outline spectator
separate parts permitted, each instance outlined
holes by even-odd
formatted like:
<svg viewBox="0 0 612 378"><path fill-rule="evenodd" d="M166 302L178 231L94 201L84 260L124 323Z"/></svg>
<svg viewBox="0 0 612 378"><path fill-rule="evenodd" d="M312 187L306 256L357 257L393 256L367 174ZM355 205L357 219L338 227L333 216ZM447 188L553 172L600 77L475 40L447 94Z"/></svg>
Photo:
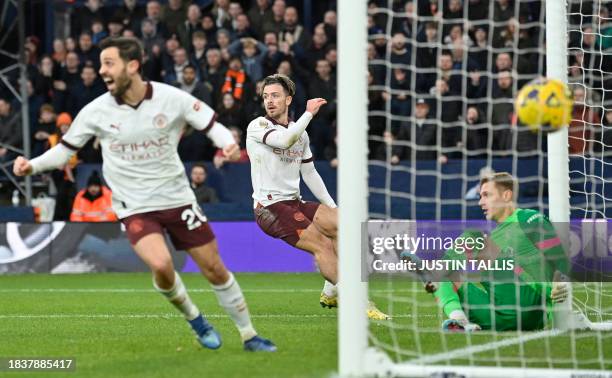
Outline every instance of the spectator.
<svg viewBox="0 0 612 378"><path fill-rule="evenodd" d="M407 117L411 114L410 80L406 69L400 68L394 68L392 72L392 77L390 86L392 93L386 95L385 97L391 100L391 114L395 116ZM391 124L392 131L396 136L401 124L405 122L405 121L394 119Z"/></svg>
<svg viewBox="0 0 612 378"><path fill-rule="evenodd" d="M201 27L202 31L205 33L207 41L212 41L212 42L216 41L216 37L217 29L213 16L210 14L205 14L202 16Z"/></svg>
<svg viewBox="0 0 612 378"><path fill-rule="evenodd" d="M259 81L263 76L263 62L266 56L268 49L266 45L252 38L242 38L242 39L234 41L228 48L229 53L234 56L236 55L240 55L243 67L247 77L253 81Z"/></svg>
<svg viewBox="0 0 612 378"><path fill-rule="evenodd" d="M146 18L150 19L153 23L156 34L163 38L167 38L169 35L168 30L165 24L161 18L161 6L159 1L153 0L149 0L146 5Z"/></svg>
<svg viewBox="0 0 612 378"><path fill-rule="evenodd" d="M64 44L65 42L65 47L67 52L72 52L76 51L77 46L75 40L71 37L69 37L65 39Z"/></svg>
<svg viewBox="0 0 612 378"><path fill-rule="evenodd" d="M141 37L140 39L143 45L145 53L145 56L152 55L154 46L158 46L160 48L164 46L165 42L162 36L158 35L156 30L154 21L148 18L144 18L141 23Z"/></svg>
<svg viewBox="0 0 612 378"><path fill-rule="evenodd" d="M178 32L178 26L184 23L187 17L187 7L182 0L168 0L167 4L164 5L161 10L161 14L160 18L165 25L168 31L168 35L176 35ZM183 45L183 47L187 47L189 45Z"/></svg>
<svg viewBox="0 0 612 378"><path fill-rule="evenodd" d="M505 52L502 52L497 55L495 62L495 66L494 73L496 73L504 71L512 70L513 67L512 58L510 54Z"/></svg>
<svg viewBox="0 0 612 378"><path fill-rule="evenodd" d="M73 36L78 36L81 32L89 30L94 20L98 19L106 22L108 18L102 7L101 0L86 0L83 7L72 13L71 26L71 31Z"/></svg>
<svg viewBox="0 0 612 378"><path fill-rule="evenodd" d="M67 109L71 114L75 115L86 105L107 91L103 83L98 78L96 69L90 64L83 66L81 74L81 80L77 83L68 89Z"/></svg>
<svg viewBox="0 0 612 378"><path fill-rule="evenodd" d="M282 29L284 20L284 16L286 9L286 4L284 0L274 0L272 7L272 19L264 20L263 27L263 33L272 32L276 34L280 33Z"/></svg>
<svg viewBox="0 0 612 378"><path fill-rule="evenodd" d="M429 21L425 26L425 32L417 38L418 40L424 42L424 47L417 47L416 62L417 68L430 68L435 67L437 57L438 35L437 24ZM431 87L433 75L430 73L418 73L416 77L416 91L420 93L428 93Z"/></svg>
<svg viewBox="0 0 612 378"><path fill-rule="evenodd" d="M113 18L122 20L122 23L125 29L129 29L136 33L138 32L142 21L146 15L144 8L138 4L137 0L124 0L122 6L115 11ZM99 40L97 42L93 42L97 44Z"/></svg>
<svg viewBox="0 0 612 378"><path fill-rule="evenodd" d="M591 141L596 127L601 125L601 119L596 109L589 104L584 86L578 85L573 88L574 106L572 116L572 120L569 126L568 135L569 153L579 155L590 155L592 151Z"/></svg>
<svg viewBox="0 0 612 378"><path fill-rule="evenodd" d="M298 119L301 114L305 111L306 107L307 95L305 86L302 79L303 75L298 74L296 71L298 68L291 57L286 57L278 66L276 73L283 74L292 79L296 87L294 97L293 95L292 101L289 107L289 116L293 119Z"/></svg>
<svg viewBox="0 0 612 378"><path fill-rule="evenodd" d="M474 43L473 47L469 51L468 56L475 61L475 62L481 70L487 70L489 66L488 67L489 55L489 45L487 33L486 29L483 27L478 27L474 32Z"/></svg>
<svg viewBox="0 0 612 378"><path fill-rule="evenodd" d="M221 91L221 89L225 81L225 73L227 69L222 60L220 50L215 48L211 48L206 53L206 61L207 63L202 75L202 80L209 82L212 86L213 102L216 108L216 98Z"/></svg>
<svg viewBox="0 0 612 378"><path fill-rule="evenodd" d="M88 63L94 66L96 70L99 69L99 57L100 51L97 47L93 45L92 37L89 32L82 32L79 37L77 52L79 59L80 63L84 65Z"/></svg>
<svg viewBox="0 0 612 378"><path fill-rule="evenodd" d="M218 109L218 121L228 127L233 126L238 128L243 131L246 130L247 122L245 118L241 107L239 103L235 100L231 93L225 93L222 97L221 105Z"/></svg>
<svg viewBox="0 0 612 378"><path fill-rule="evenodd" d="M485 159L487 156L489 126L486 121L486 118L480 109L475 106L468 106L465 118L466 127L465 138L461 144L467 152L467 157L475 159Z"/></svg>
<svg viewBox="0 0 612 378"><path fill-rule="evenodd" d="M508 152L512 145L512 136L510 126L512 122L513 112L514 107L513 102L512 76L509 70L499 72L496 83L493 87L492 96L495 101L493 102L491 120L493 136L493 150L497 151Z"/></svg>
<svg viewBox="0 0 612 378"><path fill-rule="evenodd" d="M379 144L378 149L375 154L374 160L379 160L386 161L388 156L388 150L390 155L389 163L396 166L405 155L404 148L405 141L397 142L397 138L392 132L388 131L384 131L382 139L383 143Z"/></svg>
<svg viewBox="0 0 612 378"><path fill-rule="evenodd" d="M229 0L215 0L215 4L212 11L212 15L215 21L217 28L232 29L232 20L231 16L229 12L230 2Z"/></svg>
<svg viewBox="0 0 612 378"><path fill-rule="evenodd" d="M229 128L236 143L240 147L240 158L233 162L243 163L248 162L249 158L246 150L243 145L242 139L243 131L237 127L233 126ZM232 163L225 155L221 149L217 149L213 162L216 169L222 168L224 164L228 163Z"/></svg>
<svg viewBox="0 0 612 378"><path fill-rule="evenodd" d="M264 34L263 27L266 22L270 23L273 19L273 14L270 5L269 0L256 0L248 12L248 17L250 21L251 26L258 37L261 38Z"/></svg>
<svg viewBox="0 0 612 378"><path fill-rule="evenodd" d="M111 18L107 25L108 33L109 37L113 37L113 38L122 36L123 31L124 27L121 19L115 18Z"/></svg>
<svg viewBox="0 0 612 378"><path fill-rule="evenodd" d="M98 45L101 41L107 37L108 37L108 34L105 29L102 20L96 19L92 22L91 28L92 42L94 45Z"/></svg>
<svg viewBox="0 0 612 378"><path fill-rule="evenodd" d="M404 34L408 39L413 39L417 32L417 24L415 21L415 8L413 0L408 0L404 5L404 14L395 15L393 20L392 31L393 34L400 33Z"/></svg>
<svg viewBox="0 0 612 378"><path fill-rule="evenodd" d="M231 38L230 33L227 29L219 29L216 34L216 39L217 45L220 51L221 51L221 55L224 61L229 62L230 55L228 49L231 42Z"/></svg>
<svg viewBox="0 0 612 378"><path fill-rule="evenodd" d="M403 33L399 32L394 34L392 38L390 60L394 67L405 69L407 69L411 62L411 51L406 48L406 37Z"/></svg>
<svg viewBox="0 0 612 378"><path fill-rule="evenodd" d="M182 23L177 26L177 30L178 38L182 46L186 48L191 52L193 52L192 40L195 32L202 30L201 25L201 11L198 5L192 3L187 9L187 15L186 19ZM204 35L204 40L206 41L204 33L201 34Z"/></svg>
<svg viewBox="0 0 612 378"><path fill-rule="evenodd" d="M212 97L210 84L197 81L196 72L196 68L192 65L189 64L183 68L182 80L177 81L174 85L179 88L188 93L212 107Z"/></svg>
<svg viewBox="0 0 612 378"><path fill-rule="evenodd" d="M418 99L415 108L415 119L412 127L404 128L402 133L400 135L400 139L407 140L414 140L414 143L416 151L416 159L423 160L434 160L438 154L437 142L437 135L438 125L431 119L430 108L429 104L423 99ZM410 136L406 135L406 131L412 134Z"/></svg>
<svg viewBox="0 0 612 378"><path fill-rule="evenodd" d="M329 10L325 12L323 20L324 26L324 30L330 41L335 44L337 39L337 13L333 10Z"/></svg>
<svg viewBox="0 0 612 378"><path fill-rule="evenodd" d="M202 164L194 164L191 170L191 187L194 192L196 199L198 203L217 203L219 202L216 191L212 188L206 185L205 183L207 176L207 172L206 167Z"/></svg>
<svg viewBox="0 0 612 378"><path fill-rule="evenodd" d="M77 155L73 155L68 162L62 169L58 169L51 172L51 177L56 188L57 192L56 199L56 203L54 215L54 220L62 221L69 220L73 201L76 194L75 181L75 176L74 171L78 163ZM60 113L56 120L56 132L50 136L48 140L49 148L51 148L58 144L69 129L72 122L72 117L67 113Z"/></svg>
<svg viewBox="0 0 612 378"><path fill-rule="evenodd" d="M241 59L237 56L233 56L229 62L229 67L225 74L224 83L222 89L222 93L231 93L236 101L241 101L247 79L247 76L243 68Z"/></svg>
<svg viewBox="0 0 612 378"><path fill-rule="evenodd" d="M40 109L40 114L31 131L32 139L32 158L41 155L46 149L49 137L54 133L56 126L56 116L54 108L51 104L43 104Z"/></svg>
<svg viewBox="0 0 612 378"><path fill-rule="evenodd" d="M306 66L309 70L314 71L316 67L317 62L322 59L325 59L325 55L328 42L327 36L325 33L323 24L318 24L315 28L310 47L306 49L305 53L307 65Z"/></svg>
<svg viewBox="0 0 612 378"><path fill-rule="evenodd" d="M236 16L234 31L234 38L237 39L247 38L251 38L255 39L257 35L255 31L251 28L249 18L244 14L240 14Z"/></svg>
<svg viewBox="0 0 612 378"><path fill-rule="evenodd" d="M268 51L262 63L263 75L264 77L272 74L276 72L278 66L283 58L285 58L285 54L279 50L277 35L270 32L265 34L264 39L264 43L267 47Z"/></svg>
<svg viewBox="0 0 612 378"><path fill-rule="evenodd" d="M34 90L36 94L42 97L44 102L53 102L54 82L59 74L59 70L55 64L53 59L47 55L44 55L41 59L38 65L38 71L33 79L34 83Z"/></svg>
<svg viewBox="0 0 612 378"><path fill-rule="evenodd" d="M333 76L336 76L337 68L337 50L335 46L331 45L332 46L329 46L325 55L325 59L329 62L331 68L331 72Z"/></svg>
<svg viewBox="0 0 612 378"><path fill-rule="evenodd" d="M69 52L66 56L65 64L63 68L61 69L59 78L60 83L55 82L55 89L64 91L67 87L75 85L80 79L80 61L77 52Z"/></svg>
<svg viewBox="0 0 612 378"><path fill-rule="evenodd" d="M87 182L87 187L78 192L75 198L70 216L70 221L75 222L115 222L118 220L116 215L112 209L112 192L106 186L102 185L102 182L97 171L93 171Z"/></svg>
<svg viewBox="0 0 612 378"><path fill-rule="evenodd" d="M164 77L168 73L173 71L175 62L174 61L174 52L180 48L180 44L176 38L170 38L165 41L165 48L161 54L162 73Z"/></svg>
<svg viewBox="0 0 612 378"><path fill-rule="evenodd" d="M173 61L174 63L170 69L166 70L164 78L164 82L170 84L177 82L182 82L182 78L183 70L189 63L187 53L185 49L180 47L174 51L173 56Z"/></svg>
<svg viewBox="0 0 612 378"><path fill-rule="evenodd" d="M315 148L316 152L314 150L315 158L323 158L323 152L326 146L331 142L332 130L330 126L335 121L336 107L336 80L331 74L331 68L329 62L324 59L320 59L316 64L316 71L317 75L311 80L308 90L308 98L324 98L327 102L326 106L321 108L316 118L313 119L309 128L309 133L311 137L311 142Z"/></svg>
<svg viewBox="0 0 612 378"><path fill-rule="evenodd" d="M290 6L286 8L283 18L283 25L279 34L278 42L287 42L291 47L295 42L303 49L307 48L310 45L311 37L309 33L303 26L298 23L298 13L295 7ZM324 29L323 23L321 27Z"/></svg>
<svg viewBox="0 0 612 378"><path fill-rule="evenodd" d="M66 47L63 40L58 38L56 38L53 42L53 52L52 57L54 62L58 64L62 64L65 60L66 55L67 51L66 52Z"/></svg>
<svg viewBox="0 0 612 378"><path fill-rule="evenodd" d="M16 155L6 147L11 146L17 148L22 148L22 137L21 118L18 112L15 112L12 108L11 104L5 98L0 98L0 163L9 160Z"/></svg>
<svg viewBox="0 0 612 378"><path fill-rule="evenodd" d="M196 68L199 73L201 67L204 67L206 63L206 53L207 41L206 36L204 32L200 30L193 32L191 43L191 52L189 60Z"/></svg>

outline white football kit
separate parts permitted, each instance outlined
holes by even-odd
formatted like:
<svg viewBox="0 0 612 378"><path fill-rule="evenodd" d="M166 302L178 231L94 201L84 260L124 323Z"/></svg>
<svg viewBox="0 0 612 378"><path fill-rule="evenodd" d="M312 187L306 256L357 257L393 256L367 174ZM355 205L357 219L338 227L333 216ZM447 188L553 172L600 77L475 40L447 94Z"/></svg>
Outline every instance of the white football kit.
<svg viewBox="0 0 612 378"><path fill-rule="evenodd" d="M177 152L177 146L187 123L198 130L204 130L217 146L222 148L235 142L230 132L217 122L214 110L186 92L163 83L149 82L144 100L134 107L124 103L107 92L84 107L79 113L57 148L70 149L72 154L85 145L90 138L96 136L100 139L103 159L103 175L112 192L114 210L120 219L138 213L175 208L196 202L195 196L189 185L184 166ZM31 161L34 173L53 168L57 165L56 155L65 158L66 152L52 150Z"/></svg>
<svg viewBox="0 0 612 378"><path fill-rule="evenodd" d="M258 203L265 207L280 201L301 199L300 190L300 173L313 193L322 203L331 207L337 206L327 191L320 177L314 168L313 155L310 149L308 133L304 130L312 118L312 114L307 112L296 122L291 122L287 125L281 125L268 117L259 117L255 119L248 125L246 145L251 165L251 175L253 190L254 208Z"/></svg>

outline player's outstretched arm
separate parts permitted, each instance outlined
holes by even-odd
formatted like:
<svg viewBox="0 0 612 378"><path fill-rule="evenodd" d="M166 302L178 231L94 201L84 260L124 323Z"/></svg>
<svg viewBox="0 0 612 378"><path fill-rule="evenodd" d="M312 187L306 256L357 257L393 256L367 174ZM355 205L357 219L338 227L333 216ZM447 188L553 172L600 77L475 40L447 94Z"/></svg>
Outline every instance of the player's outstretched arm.
<svg viewBox="0 0 612 378"><path fill-rule="evenodd" d="M311 120L318 112L321 106L325 105L328 102L322 98L317 98L308 100L305 113L293 124L286 129L275 129L266 136L264 143L272 147L284 149L290 148L299 138L305 130Z"/></svg>
<svg viewBox="0 0 612 378"><path fill-rule="evenodd" d="M300 170L303 180L311 191L320 202L325 205L333 208L338 207L328 192L324 183L321 177L318 173L312 161L307 163L302 163Z"/></svg>
<svg viewBox="0 0 612 378"><path fill-rule="evenodd" d="M19 156L15 161L13 167L13 171L16 176L23 176L35 174L54 169L58 169L66 164L76 151L71 150L61 144L58 144L44 153L44 154L30 161L23 156Z"/></svg>

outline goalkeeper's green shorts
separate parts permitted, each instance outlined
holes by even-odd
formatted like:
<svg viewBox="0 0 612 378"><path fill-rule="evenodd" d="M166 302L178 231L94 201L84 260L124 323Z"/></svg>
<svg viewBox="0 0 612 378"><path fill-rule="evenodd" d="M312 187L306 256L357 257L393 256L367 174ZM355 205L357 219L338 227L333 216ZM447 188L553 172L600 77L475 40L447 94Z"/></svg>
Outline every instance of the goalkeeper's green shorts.
<svg viewBox="0 0 612 378"><path fill-rule="evenodd" d="M466 282L457 290L462 306L468 317L470 322L480 325L483 330L509 331L518 330L536 330L543 329L546 324L546 306L542 302L542 294L529 286L520 286L518 294L520 299L517 304L515 298L517 294L515 284L500 284L492 285L488 283Z"/></svg>

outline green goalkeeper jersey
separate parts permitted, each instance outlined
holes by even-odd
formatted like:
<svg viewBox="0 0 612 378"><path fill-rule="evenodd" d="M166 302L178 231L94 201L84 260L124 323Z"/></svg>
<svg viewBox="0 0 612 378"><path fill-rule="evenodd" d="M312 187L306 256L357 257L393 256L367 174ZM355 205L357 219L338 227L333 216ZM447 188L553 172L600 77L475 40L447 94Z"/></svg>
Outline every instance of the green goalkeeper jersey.
<svg viewBox="0 0 612 378"><path fill-rule="evenodd" d="M442 282L436 294L447 315L461 306L468 315L470 321L477 323L484 329L509 330L521 329L526 330L544 328L549 311L551 283L556 270L567 273L567 259L553 226L543 214L531 209L516 209L505 221L497 225L488 238L488 247L483 250L474 250L466 257L473 259L513 260L514 271L487 271L479 272L477 281L473 279L455 288L451 282ZM446 259L465 259L466 255L451 249L446 252ZM479 237L484 235L479 231L467 230L461 236L466 237ZM460 304L455 301L458 297Z"/></svg>

